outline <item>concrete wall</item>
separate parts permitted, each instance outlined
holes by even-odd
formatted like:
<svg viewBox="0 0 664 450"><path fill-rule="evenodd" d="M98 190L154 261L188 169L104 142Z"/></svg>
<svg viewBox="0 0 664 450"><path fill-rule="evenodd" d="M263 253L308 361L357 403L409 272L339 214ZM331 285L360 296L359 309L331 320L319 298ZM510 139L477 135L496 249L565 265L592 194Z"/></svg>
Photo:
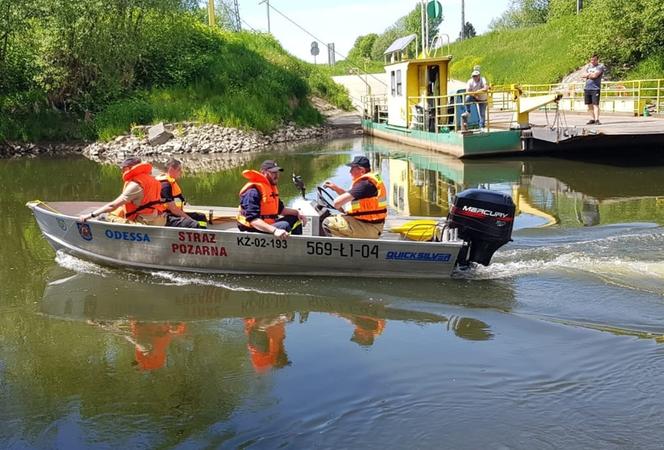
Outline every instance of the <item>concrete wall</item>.
<svg viewBox="0 0 664 450"><path fill-rule="evenodd" d="M348 89L353 104L360 112L362 107L361 97L369 95L368 90L370 86L370 95L383 95L387 94L389 81L385 73L376 73L378 74L334 76L333 79L336 83L340 84Z"/></svg>

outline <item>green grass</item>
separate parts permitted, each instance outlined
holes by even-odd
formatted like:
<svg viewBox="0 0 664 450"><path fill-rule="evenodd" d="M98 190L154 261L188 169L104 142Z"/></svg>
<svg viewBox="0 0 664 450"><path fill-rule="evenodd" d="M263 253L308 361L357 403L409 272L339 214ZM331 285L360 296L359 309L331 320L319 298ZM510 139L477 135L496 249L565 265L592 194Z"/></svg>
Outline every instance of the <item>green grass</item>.
<svg viewBox="0 0 664 450"><path fill-rule="evenodd" d="M351 109L351 104L346 90L333 82L325 69L302 61L289 54L269 35L248 32L234 33L213 30L200 26L193 29L200 36L192 38L191 55L159 55L165 62L157 60L149 67L156 71L160 64L164 66L162 74L151 88L139 88L105 104L97 105L91 120L84 121L82 115L68 114L53 110L37 110L33 107L44 102L45 95L39 93L14 97L0 97L0 140L28 141L93 139L110 140L129 131L132 125L163 122L197 121L270 133L284 123L292 121L303 127L322 123L323 118L307 99L311 95L316 95L343 109Z"/></svg>
<svg viewBox="0 0 664 450"><path fill-rule="evenodd" d="M451 52L454 57L451 67L451 78L467 80L474 66L480 65L484 75L491 84L531 83L557 83L566 75L586 62L587 56L581 56L575 40L576 30L581 24L577 23L576 16L542 25L519 29L497 31L452 44Z"/></svg>
<svg viewBox="0 0 664 450"><path fill-rule="evenodd" d="M592 33L582 32L586 25L584 16L567 16L544 24L525 28L496 31L450 45L453 58L450 77L462 80L468 79L473 67L480 64L483 73L491 84L506 84L517 83L524 84L557 83L565 76L587 63L590 55L593 51ZM607 78L615 80L622 79L664 79L664 52L660 51L646 57L631 67L623 63L615 67L608 65ZM602 51L598 51L601 60Z"/></svg>
<svg viewBox="0 0 664 450"><path fill-rule="evenodd" d="M631 70L627 74L627 80L650 79L659 79L664 78L664 51L650 56L641 61Z"/></svg>

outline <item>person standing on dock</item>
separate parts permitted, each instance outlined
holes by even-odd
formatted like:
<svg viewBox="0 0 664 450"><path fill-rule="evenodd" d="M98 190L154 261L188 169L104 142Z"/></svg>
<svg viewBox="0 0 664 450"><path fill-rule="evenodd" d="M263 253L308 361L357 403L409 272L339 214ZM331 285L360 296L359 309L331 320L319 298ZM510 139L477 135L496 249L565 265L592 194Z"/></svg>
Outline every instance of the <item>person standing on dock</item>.
<svg viewBox="0 0 664 450"><path fill-rule="evenodd" d="M585 67L585 74L581 77L586 80L584 88L584 102L588 107L591 118L587 123L589 125L600 125L599 115L600 113L599 103L600 99L601 85L602 77L606 69L604 65L599 63L597 54L592 54L589 64Z"/></svg>
<svg viewBox="0 0 664 450"><path fill-rule="evenodd" d="M328 217L323 221L323 227L326 233L331 236L370 239L378 239L382 232L387 214L387 196L385 187L378 173L372 173L369 159L364 156L356 156L351 163L347 164L350 168L350 173L353 181L349 192L329 180L324 183L324 187L332 189L339 195L334 202L334 207L340 210L350 201L350 206L347 213Z"/></svg>
<svg viewBox="0 0 664 450"><path fill-rule="evenodd" d="M487 81L481 74L479 66L475 66L467 83L466 93L468 93L465 98L465 112L461 115L465 123L471 115L471 104L477 104L479 115L479 127L484 129L485 125L486 110L488 97L487 93L489 89L489 85Z"/></svg>

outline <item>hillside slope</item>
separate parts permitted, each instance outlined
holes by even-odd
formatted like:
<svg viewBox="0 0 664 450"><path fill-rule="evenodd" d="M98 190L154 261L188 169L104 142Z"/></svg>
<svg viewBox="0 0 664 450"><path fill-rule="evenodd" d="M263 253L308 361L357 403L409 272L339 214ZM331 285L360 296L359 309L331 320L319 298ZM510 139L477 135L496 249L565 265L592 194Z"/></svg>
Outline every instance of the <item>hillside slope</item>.
<svg viewBox="0 0 664 450"><path fill-rule="evenodd" d="M564 20L526 28L496 31L452 44L451 51L454 58L451 67L451 78L467 80L475 65L480 65L484 76L493 84L526 83L553 83L559 81L567 74L586 62L588 58L579 56L575 48L576 28L578 24L576 20Z"/></svg>
<svg viewBox="0 0 664 450"><path fill-rule="evenodd" d="M110 11L125 4L120 2L108 6L90 1L68 6L44 1L42 13L50 20L26 20L23 28L12 29L0 55L0 141L65 141L85 139L109 139L127 132L133 124L149 124L159 122L195 121L269 132L290 121L304 126L321 123L323 118L308 100L311 95L319 96L338 107L350 109L350 101L344 89L334 83L326 72L287 53L271 35L247 32L234 33L207 27L193 11L174 9L163 11L146 5L128 10ZM129 25L119 28L118 22L123 11Z"/></svg>

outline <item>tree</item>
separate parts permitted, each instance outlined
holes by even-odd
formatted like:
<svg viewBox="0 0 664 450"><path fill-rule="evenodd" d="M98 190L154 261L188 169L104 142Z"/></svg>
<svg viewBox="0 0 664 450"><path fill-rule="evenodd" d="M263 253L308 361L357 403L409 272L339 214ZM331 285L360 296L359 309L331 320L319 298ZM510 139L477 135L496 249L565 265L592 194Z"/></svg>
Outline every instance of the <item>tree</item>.
<svg viewBox="0 0 664 450"><path fill-rule="evenodd" d="M367 35L359 36L356 40L353 47L348 54L348 59L352 61L357 61L366 58L370 59L373 46L378 36L377 34L373 33Z"/></svg>
<svg viewBox="0 0 664 450"><path fill-rule="evenodd" d="M562 18L562 17L571 16L576 14L576 1L570 0L549 0L549 7L548 20ZM586 0L587 4L589 0Z"/></svg>
<svg viewBox="0 0 664 450"><path fill-rule="evenodd" d="M421 16L421 5L419 2L414 9L408 14L400 18L391 26L386 29L382 34L378 36L374 43L372 50L372 58L376 60L382 58L384 52L393 41L400 37L412 34L417 34L418 42L422 43ZM436 20L430 16L428 20L429 32L429 45L431 44L438 33L439 27L443 18L442 16Z"/></svg>
<svg viewBox="0 0 664 450"><path fill-rule="evenodd" d="M594 0L590 2L584 2L584 8L582 14L587 25L579 34L579 40L584 47L577 51L584 51L585 56L595 52L599 54L601 59L609 64L615 74L626 68L630 67L646 57L661 54L661 50L664 45L664 9L661 0L634 0L627 2L620 0Z"/></svg>
<svg viewBox="0 0 664 450"><path fill-rule="evenodd" d="M414 9L407 15L403 18L405 30L405 34L417 34L419 42L422 42L421 19L421 3L418 3ZM441 14L441 17L437 19L430 17L428 18L429 38L428 44L431 44L438 33L440 24L441 24L443 18Z"/></svg>
<svg viewBox="0 0 664 450"><path fill-rule="evenodd" d="M477 35L476 31L474 27L471 22L466 22L464 26L462 31L460 33L460 38L463 39L471 38L476 36Z"/></svg>
<svg viewBox="0 0 664 450"><path fill-rule="evenodd" d="M31 20L40 18L43 14L43 3L39 0L0 0L0 92L14 81L12 78L18 75L16 72L20 72L19 67L26 67L25 58L19 58L25 50L16 49L32 37L27 32ZM12 52L16 57L12 61L8 61ZM22 59L22 61L17 61L17 59Z"/></svg>
<svg viewBox="0 0 664 450"><path fill-rule="evenodd" d="M548 17L550 0L511 0L510 7L497 19L491 22L490 29L495 30L503 29L518 28L546 23Z"/></svg>

